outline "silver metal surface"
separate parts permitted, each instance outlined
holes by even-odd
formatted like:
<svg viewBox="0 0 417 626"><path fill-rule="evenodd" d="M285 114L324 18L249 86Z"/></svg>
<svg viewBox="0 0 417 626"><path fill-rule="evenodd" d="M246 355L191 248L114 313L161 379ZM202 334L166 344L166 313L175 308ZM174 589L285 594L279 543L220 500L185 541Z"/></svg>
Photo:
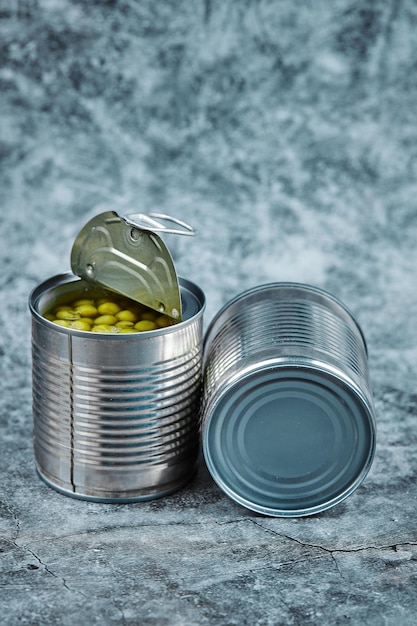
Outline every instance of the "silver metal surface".
<svg viewBox="0 0 417 626"><path fill-rule="evenodd" d="M155 232L160 232L166 234L173 234L189 236L194 236L196 233L195 229L183 221L165 214L155 213L144 214L142 213L135 213L124 215L123 218L126 222L138 228Z"/></svg>
<svg viewBox="0 0 417 626"><path fill-rule="evenodd" d="M157 330L122 335L84 332L57 326L43 317L43 313L62 300L70 301L91 289L90 283L65 273L50 279L35 289L29 297L32 320L34 446L37 468L43 479L57 490L71 496L98 501L134 501L159 497L180 488L195 472L199 446L199 404L201 380L202 318L205 302L203 293L195 284L179 278L183 305L183 322Z"/></svg>
<svg viewBox="0 0 417 626"><path fill-rule="evenodd" d="M258 287L242 294L224 306L212 322L206 334L204 353L204 384L202 414L203 449L208 467L214 479L227 494L246 507L265 514L289 517L317 513L343 500L359 486L370 468L375 448L375 418L368 370L366 345L362 332L350 313L339 301L321 290L300 284L277 283Z"/></svg>
<svg viewBox="0 0 417 626"><path fill-rule="evenodd" d="M135 221L133 215L125 219L111 210L96 216L83 227L73 244L71 255L71 268L76 275L115 291L170 317L176 321L180 321L182 315L180 293L177 274L169 250L154 230L172 233L193 234L193 230L182 222L167 216L159 216L159 220L138 213ZM169 224L181 225L183 228L171 228L162 223L163 218Z"/></svg>

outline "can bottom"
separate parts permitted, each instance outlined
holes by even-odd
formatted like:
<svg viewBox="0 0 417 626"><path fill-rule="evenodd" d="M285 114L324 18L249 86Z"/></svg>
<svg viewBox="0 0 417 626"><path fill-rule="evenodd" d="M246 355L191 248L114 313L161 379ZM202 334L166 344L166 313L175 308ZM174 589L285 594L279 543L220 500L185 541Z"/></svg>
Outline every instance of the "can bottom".
<svg viewBox="0 0 417 626"><path fill-rule="evenodd" d="M46 485L61 494L75 499L98 503L121 504L150 501L171 495L184 487L195 477L198 467L197 462L194 466L182 479L152 488L138 490L129 494L111 495L94 495L75 491L64 487L57 484L48 478L41 470L38 465L35 467L39 476Z"/></svg>
<svg viewBox="0 0 417 626"><path fill-rule="evenodd" d="M220 394L208 411L203 438L203 452L210 473L219 486L234 500L247 508L263 514L281 517L292 517L310 515L327 509L346 498L362 481L370 467L374 453L375 437L372 414L357 391L336 376L318 369L298 367L279 367L275 365L256 370L242 377Z"/></svg>

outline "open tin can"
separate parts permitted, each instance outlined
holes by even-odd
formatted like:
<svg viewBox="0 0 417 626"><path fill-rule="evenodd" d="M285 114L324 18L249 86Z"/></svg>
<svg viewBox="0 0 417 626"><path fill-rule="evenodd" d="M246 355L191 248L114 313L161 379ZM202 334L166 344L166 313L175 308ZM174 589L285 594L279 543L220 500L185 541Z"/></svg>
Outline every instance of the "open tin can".
<svg viewBox="0 0 417 626"><path fill-rule="evenodd" d="M257 287L236 297L216 315L206 334L203 362L204 380L202 415L203 451L208 468L215 481L236 502L256 512L273 516L294 517L318 513L342 501L360 485L371 466L375 447L375 418L368 371L366 343L359 326L345 306L329 294L313 287L298 284L276 283Z"/></svg>
<svg viewBox="0 0 417 626"><path fill-rule="evenodd" d="M68 273L51 278L33 290L29 302L32 318L34 451L38 472L47 484L66 495L101 502L126 502L152 499L172 493L188 482L196 470L199 451L199 406L201 387L202 325L205 297L200 288L186 279L178 278L178 293L172 310L162 301L177 280L161 243L149 226L138 228L110 212L94 222L74 244L72 260L80 275ZM175 323L143 332L120 333L114 332L92 332L58 325L44 315L58 303L72 302L75 298L90 297L105 287L130 296L132 276L142 299L152 307L154 295L158 312L172 313ZM126 261L123 255L132 245L138 252ZM159 264L162 274L154 268ZM151 255L145 264L143 257ZM157 245L158 253L152 251Z"/></svg>
<svg viewBox="0 0 417 626"><path fill-rule="evenodd" d="M197 285L177 275L169 253L157 232L192 234L190 227L174 220L177 227L162 227L160 217L140 215L131 220L109 211L89 221L75 240L71 256L72 273L55 276L34 289L29 297L32 322L34 446L38 474L51 486L66 495L95 501L126 502L153 499L174 492L191 479L197 467L201 431L204 457L214 481L235 501L253 511L271 516L294 517L318 513L344 500L361 484L370 468L375 450L375 418L364 335L349 310L332 295L311 286L289 283L275 283L254 288L234 298L219 311L208 328L203 345L204 294ZM48 311L80 298L101 293L102 288L142 304L170 319L169 325L139 332L91 332L73 324L61 325L48 318Z"/></svg>

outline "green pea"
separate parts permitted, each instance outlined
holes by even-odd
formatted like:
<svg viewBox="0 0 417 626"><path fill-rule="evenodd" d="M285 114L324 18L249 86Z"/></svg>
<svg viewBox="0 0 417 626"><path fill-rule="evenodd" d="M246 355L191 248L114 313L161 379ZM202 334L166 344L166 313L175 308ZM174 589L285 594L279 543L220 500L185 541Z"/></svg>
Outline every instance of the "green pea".
<svg viewBox="0 0 417 626"><path fill-rule="evenodd" d="M125 321L124 320L117 322L114 326L121 329L126 328L132 328L134 325L132 321Z"/></svg>
<svg viewBox="0 0 417 626"><path fill-rule="evenodd" d="M118 320L122 322L127 321L133 323L138 321L138 317L136 313L134 311L130 310L124 310L117 312L115 316Z"/></svg>
<svg viewBox="0 0 417 626"><path fill-rule="evenodd" d="M60 319L56 319L52 321L58 325L69 328L71 327L71 323L69 321Z"/></svg>
<svg viewBox="0 0 417 626"><path fill-rule="evenodd" d="M78 330L90 331L91 329L91 325L92 324L87 321L83 320L77 320L72 322L71 327Z"/></svg>
<svg viewBox="0 0 417 626"><path fill-rule="evenodd" d="M90 299L78 299L80 300L76 300L73 304L74 309L75 308L86 305L94 305L94 300Z"/></svg>
<svg viewBox="0 0 417 626"><path fill-rule="evenodd" d="M117 323L117 318L113 315L108 314L106 315L101 315L94 319L94 324L97 325L113 325Z"/></svg>
<svg viewBox="0 0 417 626"><path fill-rule="evenodd" d="M76 311L83 317L92 318L97 316L98 312L97 308L92 304L82 304L77 307L76 306Z"/></svg>
<svg viewBox="0 0 417 626"><path fill-rule="evenodd" d="M157 317L156 322L160 327L166 327L171 325L172 323L171 318L168 317L170 316L164 315L160 315L162 316Z"/></svg>
<svg viewBox="0 0 417 626"><path fill-rule="evenodd" d="M109 333L114 332L112 325L108 324L95 324L91 329L92 332L94 332Z"/></svg>
<svg viewBox="0 0 417 626"><path fill-rule="evenodd" d="M75 320L80 318L80 314L73 310L71 310L67 308L67 309L57 311L56 316L57 319L66 320Z"/></svg>
<svg viewBox="0 0 417 626"><path fill-rule="evenodd" d="M117 313L121 311L121 308L117 303L109 301L107 301L98 305L98 312L102 315L113 315L113 316Z"/></svg>
<svg viewBox="0 0 417 626"><path fill-rule="evenodd" d="M134 328L139 331L148 331L156 329L157 327L156 323L150 320L145 320L140 321L135 324Z"/></svg>

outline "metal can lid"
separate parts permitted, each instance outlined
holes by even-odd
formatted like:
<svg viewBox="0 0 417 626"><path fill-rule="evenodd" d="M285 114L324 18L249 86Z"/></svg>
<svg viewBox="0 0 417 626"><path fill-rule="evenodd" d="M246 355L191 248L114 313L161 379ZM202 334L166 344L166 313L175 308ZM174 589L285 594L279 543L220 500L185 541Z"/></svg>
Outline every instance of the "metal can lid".
<svg viewBox="0 0 417 626"><path fill-rule="evenodd" d="M75 239L71 253L71 267L74 273L87 280L105 287L147 306L178 321L182 318L181 300L178 279L173 260L167 247L157 232L192 235L195 231L191 227L177 219L161 214L151 214L147 216L142 214L120 217L115 211L107 211L96 216L85 225Z"/></svg>
<svg viewBox="0 0 417 626"><path fill-rule="evenodd" d="M309 515L325 510L345 499L362 482L372 463L375 445L374 415L358 389L353 388L330 372L309 367L269 365L259 366L238 378L224 390L210 408L204 430L203 443L204 456L211 475L224 492L241 505L259 513L280 517L293 517Z"/></svg>

